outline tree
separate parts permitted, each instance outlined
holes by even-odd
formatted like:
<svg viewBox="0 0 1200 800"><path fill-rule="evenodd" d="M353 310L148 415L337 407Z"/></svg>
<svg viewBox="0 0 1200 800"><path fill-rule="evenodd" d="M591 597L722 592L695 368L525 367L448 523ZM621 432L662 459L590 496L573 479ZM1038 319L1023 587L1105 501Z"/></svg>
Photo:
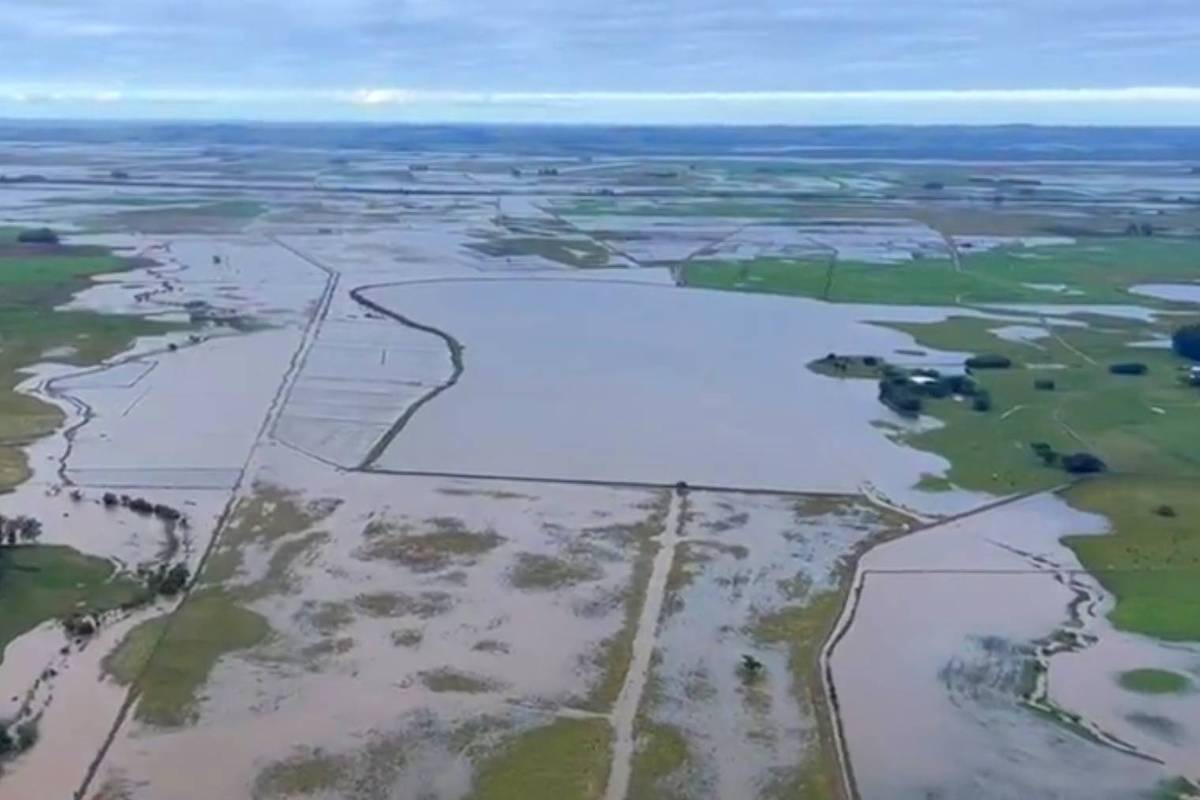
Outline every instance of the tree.
<svg viewBox="0 0 1200 800"><path fill-rule="evenodd" d="M1116 375L1143 375L1148 372L1148 368L1144 363L1134 362L1124 362L1110 365L1109 372Z"/></svg>
<svg viewBox="0 0 1200 800"><path fill-rule="evenodd" d="M1075 474L1086 474L1104 472L1107 468L1106 464L1095 455L1085 452L1079 452L1064 456L1061 460L1062 467L1068 472Z"/></svg>
<svg viewBox="0 0 1200 800"><path fill-rule="evenodd" d="M32 542L37 540L40 536L43 530L42 523L35 518L27 516L19 516L17 519L17 529L20 539L25 542Z"/></svg>
<svg viewBox="0 0 1200 800"><path fill-rule="evenodd" d="M1011 359L1004 355L991 353L986 353L973 356L968 358L965 363L967 368L974 369L1005 369L1011 367L1012 363Z"/></svg>
<svg viewBox="0 0 1200 800"><path fill-rule="evenodd" d="M1200 362L1200 323L1192 323L1181 327L1175 331L1172 337L1172 345L1174 350L1179 356Z"/></svg>

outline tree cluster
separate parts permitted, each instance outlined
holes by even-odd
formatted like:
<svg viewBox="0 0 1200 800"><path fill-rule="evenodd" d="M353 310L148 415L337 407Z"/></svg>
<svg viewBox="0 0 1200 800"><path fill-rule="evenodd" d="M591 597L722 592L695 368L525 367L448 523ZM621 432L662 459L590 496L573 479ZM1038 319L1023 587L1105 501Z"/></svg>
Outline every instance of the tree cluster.
<svg viewBox="0 0 1200 800"><path fill-rule="evenodd" d="M1058 467L1072 474L1086 474L1097 473L1106 471L1107 466L1098 456L1082 451L1069 454L1059 453L1047 442L1033 442L1030 446L1035 455L1047 466Z"/></svg>
<svg viewBox="0 0 1200 800"><path fill-rule="evenodd" d="M25 542L33 542L39 538L43 529L42 523L35 518L25 515L19 515L12 517L0 516L0 544L15 545L18 541Z"/></svg>

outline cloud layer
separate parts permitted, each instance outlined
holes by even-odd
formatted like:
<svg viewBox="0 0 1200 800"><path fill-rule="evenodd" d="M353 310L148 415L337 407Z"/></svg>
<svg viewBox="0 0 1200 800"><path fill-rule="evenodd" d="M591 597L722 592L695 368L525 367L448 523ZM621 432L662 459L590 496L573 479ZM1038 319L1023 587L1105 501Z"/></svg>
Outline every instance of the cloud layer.
<svg viewBox="0 0 1200 800"><path fill-rule="evenodd" d="M1056 103L1130 109L1140 102L1184 108L1196 104L1194 85L1200 85L1200 4L1190 0L794 0L387 0L0 0L1 112L48 105L153 110L208 106L213 112L245 115L257 103L276 113L317 100L348 114L450 111L474 106L493 114L506 105L515 119L535 114L533 109L587 108L591 114L660 107L682 109L704 103L750 109L773 106L786 116L828 104L910 108L937 103L1046 109Z"/></svg>

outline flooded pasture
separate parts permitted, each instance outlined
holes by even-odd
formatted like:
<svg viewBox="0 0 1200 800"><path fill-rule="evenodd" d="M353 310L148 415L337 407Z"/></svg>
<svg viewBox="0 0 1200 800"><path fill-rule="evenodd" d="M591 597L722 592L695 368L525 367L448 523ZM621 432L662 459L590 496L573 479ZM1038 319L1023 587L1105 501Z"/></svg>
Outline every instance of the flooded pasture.
<svg viewBox="0 0 1200 800"><path fill-rule="evenodd" d="M1162 326L1176 315L1157 301L1194 302L1191 284L1154 281L1128 288L1144 305L1072 304L1079 291L1054 275L1024 284L1048 303L874 305L682 287L682 266L792 261L820 270L848 262L873 281L911 266L962 271L962 250L1038 263L1108 245L1104 237L1053 232L1085 221L1119 231L1126 220L1073 201L1160 207L1146 193L1194 184L1161 166L1138 180L1113 168L1038 165L1002 174L982 165L817 162L790 158L523 157L492 154L192 147L186 145L0 148L4 174L40 176L0 186L0 227L52 225L72 241L138 259L122 271L97 275L56 310L166 325L98 363L78 363L83 340L43 347L19 370L18 391L63 412L58 431L20 444L31 475L0 498L0 515L42 522L37 548L71 548L131 593L159 568L181 564L195 582L99 613L91 634L68 628L84 601L22 629L0 652L0 724L37 742L0 759L0 795L122 800L213 797L652 798L1139 797L1180 778L1200 782L1200 649L1114 628L1114 598L1059 539L1066 535L1110 535L1104 518L1071 510L1054 492L1002 499L950 483L950 461L902 442L943 422L897 415L879 403L876 380L830 379L807 366L828 353L870 354L906 369L961 371L966 353L930 348L887 325L977 318L995 342L1047 349L1064 330L1090 330L1106 318ZM995 205L997 187L1016 187L1010 207ZM1192 218L1181 207L1168 222L1183 231ZM126 170L148 185L119 185Z"/></svg>

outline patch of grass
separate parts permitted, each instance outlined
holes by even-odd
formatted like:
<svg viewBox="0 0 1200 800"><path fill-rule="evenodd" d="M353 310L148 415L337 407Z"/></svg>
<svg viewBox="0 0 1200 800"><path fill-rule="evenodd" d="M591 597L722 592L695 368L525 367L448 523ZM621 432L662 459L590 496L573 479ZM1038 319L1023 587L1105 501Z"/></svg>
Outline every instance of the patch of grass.
<svg viewBox="0 0 1200 800"><path fill-rule="evenodd" d="M117 648L105 655L102 661L102 671L124 687L131 685L142 672L148 663L166 627L168 615L161 615L141 622L127 632Z"/></svg>
<svg viewBox="0 0 1200 800"><path fill-rule="evenodd" d="M1188 692L1192 685L1188 677L1179 673L1151 668L1144 668L1122 672L1118 677L1118 684L1127 690L1147 694L1180 694Z"/></svg>
<svg viewBox="0 0 1200 800"><path fill-rule="evenodd" d="M422 619L426 619L446 613L455 605L454 597L444 592L430 591L413 594L380 591L360 594L354 598L354 607L370 616L390 618L408 616L415 616Z"/></svg>
<svg viewBox="0 0 1200 800"><path fill-rule="evenodd" d="M219 660L228 654L254 647L265 641L270 634L270 626L262 616L238 604L226 593L217 589L203 589L190 595L174 613L135 690L138 695L135 717L143 722L166 727L184 726L195 721L202 688Z"/></svg>
<svg viewBox="0 0 1200 800"><path fill-rule="evenodd" d="M407 761L406 752L412 743L401 733L374 735L368 743L357 749L334 753L318 748L298 747L290 757L266 766L255 779L252 797L256 800L276 800L293 797L310 797L314 795L361 798L393 797L395 784Z"/></svg>
<svg viewBox="0 0 1200 800"><path fill-rule="evenodd" d="M766 646L781 646L787 649L793 689L801 708L827 725L824 719L827 712L820 681L818 658L820 650L842 608L844 597L844 586L838 590L812 595L804 605L790 606L759 616L748 631L759 644ZM773 796L807 798L832 798L840 796L840 769L832 743L827 740L831 733L820 729L818 741L810 744L803 763L789 776L781 776Z"/></svg>
<svg viewBox="0 0 1200 800"><path fill-rule="evenodd" d="M365 545L356 553L359 557L370 560L381 559L400 564L416 572L434 572L445 568L453 563L469 563L499 546L506 540L493 530L472 531L459 519L438 516L425 522L434 529L421 534L412 533L406 528L373 523L364 530Z"/></svg>
<svg viewBox="0 0 1200 800"><path fill-rule="evenodd" d="M283 798L312 795L337 789L343 777L352 768L352 759L345 755L335 755L318 748L301 748L289 758L271 764L259 773L254 782L253 795L254 799Z"/></svg>
<svg viewBox="0 0 1200 800"><path fill-rule="evenodd" d="M353 622L354 614L350 604L345 602L313 601L305 601L295 616L297 620L309 625L319 632L325 635L332 635Z"/></svg>
<svg viewBox="0 0 1200 800"><path fill-rule="evenodd" d="M227 583L235 576L242 562L242 550L249 546L274 547L280 540L306 531L328 518L340 504L339 500L324 497L304 502L300 494L275 485L260 482L255 484L252 496L239 501L227 526L221 531L219 540L200 577L201 583L210 585ZM265 580L268 588L272 583L279 589L286 581L288 570L294 561L311 547L315 547L319 542L315 534L303 538L304 545L288 543L278 561L274 555Z"/></svg>
<svg viewBox="0 0 1200 800"><path fill-rule="evenodd" d="M399 647L418 647L423 640L423 630L415 628L409 628L392 631L390 635L390 639L393 645ZM475 649L479 649L477 645Z"/></svg>
<svg viewBox="0 0 1200 800"><path fill-rule="evenodd" d="M77 612L100 613L146 599L144 584L128 576L117 574L108 560L85 555L69 547L54 545L18 545L0 547L0 633L0 662L9 643L48 620L65 617Z"/></svg>
<svg viewBox="0 0 1200 800"><path fill-rule="evenodd" d="M1066 491L1064 497L1074 508L1102 514L1109 519L1113 531L1108 535L1064 537L1063 542L1074 551L1082 563L1117 600L1108 617L1117 628L1171 641L1200 641L1200 496L1194 478L1111 476L1079 483ZM1154 513L1154 509L1165 504L1177 509L1174 518Z"/></svg>
<svg viewBox="0 0 1200 800"><path fill-rule="evenodd" d="M559 719L549 724L523 732L509 741L479 767L469 799L474 800L595 800L603 795L611 758L611 728L604 719Z"/></svg>
<svg viewBox="0 0 1200 800"><path fill-rule="evenodd" d="M675 727L657 723L639 723L634 754L631 769L628 800L666 800L683 797L687 795L674 790L667 785L678 772L686 767L691 757L687 741L681 732Z"/></svg>
<svg viewBox="0 0 1200 800"><path fill-rule="evenodd" d="M280 543L272 553L268 563L266 572L252 584L238 589L239 596L247 600L259 599L271 595L294 593L298 588L294 567L305 558L312 559L321 546L330 540L330 535L323 531L313 531L295 538L290 538Z"/></svg>
<svg viewBox="0 0 1200 800"><path fill-rule="evenodd" d="M513 566L509 572L509 583L516 588L528 591L541 591L554 590L598 579L603 573L596 565L580 563L542 554L519 553Z"/></svg>
<svg viewBox="0 0 1200 800"><path fill-rule="evenodd" d="M728 262L695 260L682 265L681 274L683 284L689 287L758 293L780 294L822 298L830 284L830 263L828 259L799 259L762 258L746 261Z"/></svg>
<svg viewBox="0 0 1200 800"><path fill-rule="evenodd" d="M422 672L419 677L426 688L436 693L444 693L448 692L476 694L494 691L497 687L495 683L484 678L459 671L449 667L443 667L438 669Z"/></svg>

